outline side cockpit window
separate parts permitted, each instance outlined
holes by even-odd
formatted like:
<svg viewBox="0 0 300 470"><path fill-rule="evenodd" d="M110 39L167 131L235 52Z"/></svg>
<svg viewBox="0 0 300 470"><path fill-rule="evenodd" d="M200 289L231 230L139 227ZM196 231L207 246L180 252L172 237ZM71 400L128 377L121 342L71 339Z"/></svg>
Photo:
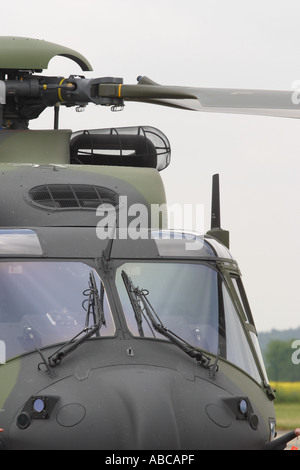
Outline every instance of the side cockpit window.
<svg viewBox="0 0 300 470"><path fill-rule="evenodd" d="M260 382L260 375L252 352L244 330L236 309L224 283L222 288L223 294L224 310L226 326L226 359L241 368L251 376L258 382Z"/></svg>
<svg viewBox="0 0 300 470"><path fill-rule="evenodd" d="M254 326L254 322L249 304L243 284L241 278L238 276L231 275L231 280L235 289L236 293L243 308L244 313L246 318L246 322Z"/></svg>
<svg viewBox="0 0 300 470"><path fill-rule="evenodd" d="M268 379L262 355L258 339L254 322L250 307L243 284L241 278L237 275L231 275L231 280L242 307L245 318L245 324L248 330L249 335L252 346L255 351L257 359L259 362L261 371L263 375L265 382L268 382Z"/></svg>

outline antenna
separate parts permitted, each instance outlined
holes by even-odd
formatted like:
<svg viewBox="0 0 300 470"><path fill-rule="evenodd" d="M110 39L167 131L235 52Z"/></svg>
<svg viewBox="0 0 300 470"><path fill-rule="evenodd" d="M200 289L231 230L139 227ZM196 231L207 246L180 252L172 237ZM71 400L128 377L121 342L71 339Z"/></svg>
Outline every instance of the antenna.
<svg viewBox="0 0 300 470"><path fill-rule="evenodd" d="M219 174L215 174L214 176L213 174L212 185L212 196L211 217L211 230L216 229L220 229L221 227L220 205L220 200L219 179Z"/></svg>
<svg viewBox="0 0 300 470"><path fill-rule="evenodd" d="M220 201L220 193L219 174L214 174L212 181L212 194L211 217L211 229L206 233L219 241L229 249L229 231L221 229Z"/></svg>

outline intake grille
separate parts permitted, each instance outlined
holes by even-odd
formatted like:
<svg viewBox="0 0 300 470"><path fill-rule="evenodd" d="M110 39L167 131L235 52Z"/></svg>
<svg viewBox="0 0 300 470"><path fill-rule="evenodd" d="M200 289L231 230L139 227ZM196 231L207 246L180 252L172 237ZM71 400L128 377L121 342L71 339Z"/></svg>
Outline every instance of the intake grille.
<svg viewBox="0 0 300 470"><path fill-rule="evenodd" d="M77 184L50 184L33 187L28 193L30 202L43 208L62 209L71 209L75 208L88 209L94 209L102 204L104 205L109 204L114 206L114 207L118 205L118 194L111 190L103 187L91 185Z"/></svg>

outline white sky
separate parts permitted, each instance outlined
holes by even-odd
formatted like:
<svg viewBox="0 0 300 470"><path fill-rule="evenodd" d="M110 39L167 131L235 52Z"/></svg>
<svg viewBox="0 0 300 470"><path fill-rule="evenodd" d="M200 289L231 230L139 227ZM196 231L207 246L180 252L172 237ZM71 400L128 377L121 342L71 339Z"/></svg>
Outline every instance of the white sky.
<svg viewBox="0 0 300 470"><path fill-rule="evenodd" d="M53 0L45 3L35 0L11 0L1 5L1 35L24 36L51 41L74 49L83 54L92 64L94 71L85 73L86 77L116 76L123 77L125 83L136 83L137 75L146 75L160 84L229 88L291 89L293 82L300 79L300 0L184 0L153 0L146 2L139 0L92 0L64 2ZM129 102L122 113L112 113L107 109L90 106L84 113L78 114L73 109L61 111L61 127L76 129L134 125L150 125L160 128L170 139L172 151L171 166L160 174L164 180L169 203L204 203L207 230L209 226L212 173L220 173L221 183L222 226L231 232L231 251L238 260L258 331L300 327L300 225L299 214L300 186L299 182L300 164L299 134L300 121L291 119L189 112ZM66 59L55 58L46 73L63 76L82 73L76 64ZM53 116L47 112L33 127L52 127Z"/></svg>

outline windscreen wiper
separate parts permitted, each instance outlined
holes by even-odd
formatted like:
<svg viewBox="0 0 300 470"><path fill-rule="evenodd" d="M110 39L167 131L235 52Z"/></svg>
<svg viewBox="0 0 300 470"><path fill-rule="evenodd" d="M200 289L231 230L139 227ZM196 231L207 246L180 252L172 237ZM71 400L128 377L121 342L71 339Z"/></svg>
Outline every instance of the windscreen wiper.
<svg viewBox="0 0 300 470"><path fill-rule="evenodd" d="M84 328L76 335L48 358L48 362L51 367L58 365L62 359L72 352L85 341L95 334L100 336L99 331L102 325L106 325L103 307L104 288L101 281L101 295L99 295L93 271L91 271L89 277L89 288L84 291L82 294L88 298L83 301L82 305L86 312L86 318ZM93 317L93 325L90 325L90 320L91 314ZM87 302L87 308L85 305Z"/></svg>
<svg viewBox="0 0 300 470"><path fill-rule="evenodd" d="M147 298L149 291L145 289L140 289L139 287L135 287L132 281L124 270L123 270L121 274L124 283L133 308L138 325L139 333L142 328L142 319L148 317L154 329L159 333L169 339L172 343L176 345L191 357L196 359L201 365L207 368L210 368L210 358L204 355L202 351L187 342L175 333L168 329L162 322Z"/></svg>
<svg viewBox="0 0 300 470"><path fill-rule="evenodd" d="M141 337L145 337L142 325L143 317L143 309L141 304L141 300L138 294L136 289L133 285L132 281L131 280L125 272L126 271L122 271L121 275L124 283L131 303L134 313L138 329L138 331Z"/></svg>

